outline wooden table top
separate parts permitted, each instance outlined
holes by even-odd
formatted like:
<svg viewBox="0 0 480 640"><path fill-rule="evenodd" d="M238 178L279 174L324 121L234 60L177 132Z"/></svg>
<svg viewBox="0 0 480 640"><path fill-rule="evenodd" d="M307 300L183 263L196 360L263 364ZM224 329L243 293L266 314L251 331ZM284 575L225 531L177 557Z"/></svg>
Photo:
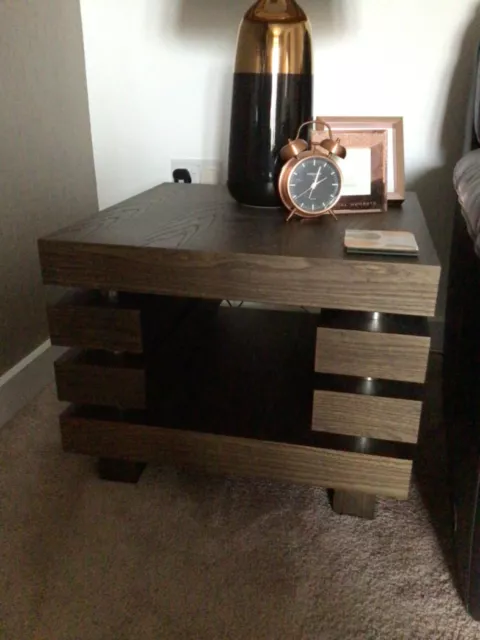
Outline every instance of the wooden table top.
<svg viewBox="0 0 480 640"><path fill-rule="evenodd" d="M338 216L338 221L329 215L314 221L295 220L286 225L283 210L259 209L242 207L233 201L224 186L172 184L167 183L154 188L45 238L40 242L71 243L108 246L148 247L162 249L177 249L216 254L250 254L266 256L296 257L328 259L411 262L424 265L438 266L439 262L417 196L409 192L404 205L385 214L359 214ZM346 256L343 247L344 232L347 228L385 230L406 230L414 233L420 248L419 258L398 258Z"/></svg>
<svg viewBox="0 0 480 640"><path fill-rule="evenodd" d="M428 316L434 315L440 276L439 262L416 194L409 193L403 207L391 210L385 214L360 214L339 216L338 221L329 215L314 221L295 220L286 224L284 210L243 208L233 201L224 186L163 184L39 241L40 258L44 283L50 285L212 299L247 300L254 302ZM414 233L420 248L419 258L347 255L342 245L346 228L406 230Z"/></svg>

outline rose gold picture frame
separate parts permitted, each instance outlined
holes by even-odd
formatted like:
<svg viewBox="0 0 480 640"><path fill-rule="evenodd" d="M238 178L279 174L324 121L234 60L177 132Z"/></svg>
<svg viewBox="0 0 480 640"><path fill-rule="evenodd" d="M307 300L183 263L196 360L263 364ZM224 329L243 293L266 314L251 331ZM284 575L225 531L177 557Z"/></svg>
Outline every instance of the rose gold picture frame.
<svg viewBox="0 0 480 640"><path fill-rule="evenodd" d="M377 130L386 129L388 138L387 151L387 197L390 205L401 205L405 199L405 159L404 136L404 125L402 117L391 117L377 116L373 117L353 116L331 116L323 118L331 125L333 133L341 138L347 132L353 130Z"/></svg>
<svg viewBox="0 0 480 640"><path fill-rule="evenodd" d="M386 212L388 208L387 189L387 149L388 137L386 129L376 130L357 130L333 131L334 138L338 137L347 151L346 159L337 159L343 175L342 196L333 210L337 214ZM321 140L325 138L325 132L316 130L311 132L311 141L312 145L320 144Z"/></svg>

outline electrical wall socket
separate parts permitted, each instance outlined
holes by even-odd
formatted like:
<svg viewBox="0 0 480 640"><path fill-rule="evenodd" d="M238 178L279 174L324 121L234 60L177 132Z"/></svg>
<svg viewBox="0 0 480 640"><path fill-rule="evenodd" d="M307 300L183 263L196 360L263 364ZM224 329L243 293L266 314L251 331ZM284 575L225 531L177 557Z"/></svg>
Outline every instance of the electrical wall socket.
<svg viewBox="0 0 480 640"><path fill-rule="evenodd" d="M171 161L171 168L172 174L177 169L186 169L190 174L192 179L192 183L200 184L220 184L222 181L222 174L221 176L222 167L221 162L217 160L197 160L193 159L185 160L175 160L177 159Z"/></svg>

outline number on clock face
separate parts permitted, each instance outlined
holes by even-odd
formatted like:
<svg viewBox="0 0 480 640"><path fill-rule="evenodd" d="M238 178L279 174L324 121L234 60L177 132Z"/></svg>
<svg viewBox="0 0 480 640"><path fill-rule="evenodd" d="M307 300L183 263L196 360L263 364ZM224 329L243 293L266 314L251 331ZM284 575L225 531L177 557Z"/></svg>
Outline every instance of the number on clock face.
<svg viewBox="0 0 480 640"><path fill-rule="evenodd" d="M339 199L341 186L341 177L338 167L330 160L320 156L313 156L300 160L294 167L290 175L288 183L288 192L295 207L306 214L319 214L332 208Z"/></svg>

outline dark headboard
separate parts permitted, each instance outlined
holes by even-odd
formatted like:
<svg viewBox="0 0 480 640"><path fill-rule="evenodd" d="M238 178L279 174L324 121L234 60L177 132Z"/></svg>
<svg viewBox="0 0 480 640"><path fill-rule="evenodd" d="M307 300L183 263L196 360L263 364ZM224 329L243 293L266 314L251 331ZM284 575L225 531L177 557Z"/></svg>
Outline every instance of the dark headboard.
<svg viewBox="0 0 480 640"><path fill-rule="evenodd" d="M480 46L476 49L474 64L474 70L466 120L466 129L464 151L465 154L474 149L480 148Z"/></svg>

